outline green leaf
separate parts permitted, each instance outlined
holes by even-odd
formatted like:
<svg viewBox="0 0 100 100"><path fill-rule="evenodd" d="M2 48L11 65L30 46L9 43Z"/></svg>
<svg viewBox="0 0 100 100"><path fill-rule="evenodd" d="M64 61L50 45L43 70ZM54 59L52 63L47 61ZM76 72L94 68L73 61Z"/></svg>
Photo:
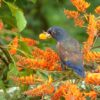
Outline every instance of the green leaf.
<svg viewBox="0 0 100 100"><path fill-rule="evenodd" d="M6 91L6 89L5 85L1 79L0 81L0 89L4 89L2 90ZM1 100L1 99L0 98L0 100Z"/></svg>
<svg viewBox="0 0 100 100"><path fill-rule="evenodd" d="M9 65L9 71L7 76L9 77L7 78L11 78L13 76L17 76L19 72L18 71L17 67L12 63L10 64Z"/></svg>
<svg viewBox="0 0 100 100"><path fill-rule="evenodd" d="M37 0L31 0L32 3L36 3Z"/></svg>
<svg viewBox="0 0 100 100"><path fill-rule="evenodd" d="M26 53L30 55L31 54L31 50L28 45L24 42L23 41L19 41L20 49L19 47L20 50L25 52Z"/></svg>
<svg viewBox="0 0 100 100"><path fill-rule="evenodd" d="M36 74L39 76L43 77L42 78L47 80L48 78L48 73L41 71L37 70Z"/></svg>
<svg viewBox="0 0 100 100"><path fill-rule="evenodd" d="M22 9L20 9L16 6L8 2L5 2L8 6L11 11L13 17L14 16L15 17L17 26L19 30L20 31L21 31L25 28L27 23L24 15L22 11L20 10Z"/></svg>

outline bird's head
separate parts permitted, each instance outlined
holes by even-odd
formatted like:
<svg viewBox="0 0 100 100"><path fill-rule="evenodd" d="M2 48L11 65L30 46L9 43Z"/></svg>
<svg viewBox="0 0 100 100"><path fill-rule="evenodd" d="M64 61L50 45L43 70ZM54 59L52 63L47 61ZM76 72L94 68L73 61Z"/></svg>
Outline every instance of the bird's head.
<svg viewBox="0 0 100 100"><path fill-rule="evenodd" d="M65 30L57 26L52 26L54 27L50 27L47 31L46 33L45 31L45 35L48 37L50 37L50 36L54 38L55 40L60 41L61 41L65 38L66 38L67 35L65 31L63 31Z"/></svg>

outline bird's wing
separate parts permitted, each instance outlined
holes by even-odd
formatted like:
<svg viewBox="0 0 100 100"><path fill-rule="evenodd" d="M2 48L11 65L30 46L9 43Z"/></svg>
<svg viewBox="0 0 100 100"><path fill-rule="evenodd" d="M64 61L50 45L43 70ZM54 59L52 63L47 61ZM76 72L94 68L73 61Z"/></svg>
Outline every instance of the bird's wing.
<svg viewBox="0 0 100 100"><path fill-rule="evenodd" d="M63 61L71 61L73 64L78 65L82 65L83 61L82 63L82 55L80 50L80 46L78 42L77 40L76 42L76 40L72 38L68 38L68 39L61 41L63 42L58 42L57 45L58 52L60 57Z"/></svg>

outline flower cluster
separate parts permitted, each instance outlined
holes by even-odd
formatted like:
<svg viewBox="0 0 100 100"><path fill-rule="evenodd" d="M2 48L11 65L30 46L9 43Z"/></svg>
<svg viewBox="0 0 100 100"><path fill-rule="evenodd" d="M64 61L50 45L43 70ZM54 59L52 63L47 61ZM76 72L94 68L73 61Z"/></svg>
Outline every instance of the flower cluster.
<svg viewBox="0 0 100 100"><path fill-rule="evenodd" d="M79 17L80 15L78 11L76 11L64 10L64 14L68 17L66 18L74 18L75 19Z"/></svg>
<svg viewBox="0 0 100 100"><path fill-rule="evenodd" d="M65 82L65 84L62 84L56 91L53 96L51 100L59 100L62 95L65 99L65 100L69 99L67 100L73 100L71 99L78 100L84 100L85 99L83 95L82 94L82 93L75 84L69 82Z"/></svg>
<svg viewBox="0 0 100 100"><path fill-rule="evenodd" d="M38 69L40 68L41 69L56 70L60 71L61 69L59 56L55 53L52 49L48 48L46 50L42 50L36 47L35 47L32 53L33 57L34 58L28 58L23 56L17 55L16 58L18 59L17 63L18 69L19 67L23 68Z"/></svg>
<svg viewBox="0 0 100 100"><path fill-rule="evenodd" d="M85 80L87 84L88 83L89 84L100 85L100 73L88 73L88 74Z"/></svg>
<svg viewBox="0 0 100 100"><path fill-rule="evenodd" d="M19 44L19 43L17 42L22 41L28 44L28 46L33 46L37 44L37 41L29 38L24 38L24 37L19 39L18 37L15 37L12 42L9 46L10 48L10 52L12 55L16 54Z"/></svg>
<svg viewBox="0 0 100 100"><path fill-rule="evenodd" d="M54 91L54 86L49 82L44 84L43 84L39 86L38 87L31 90L25 91L24 94L31 96L42 96L46 94L52 94Z"/></svg>
<svg viewBox="0 0 100 100"><path fill-rule="evenodd" d="M71 0L72 4L76 7L78 11L83 12L87 11L85 10L91 5L89 3L84 0Z"/></svg>
<svg viewBox="0 0 100 100"><path fill-rule="evenodd" d="M18 84L19 82L21 84L32 85L37 82L42 82L43 80L41 78L34 75L29 75L31 76L27 76L15 77L11 78Z"/></svg>
<svg viewBox="0 0 100 100"><path fill-rule="evenodd" d="M76 11L66 10L64 10L65 15L69 18L73 18L75 23L75 26L84 27L86 27L86 31L88 35L87 41L85 42L84 43L83 48L83 52L84 60L87 62L93 62L91 61L96 62L94 61L99 62L100 56L99 52L94 52L94 51L92 52L90 51L92 48L94 44L95 38L96 36L97 38L97 34L99 37L100 31L100 19L97 17L95 15L86 13L87 8L91 5L90 4L84 0L71 0L72 4L78 9ZM100 12L100 6L99 6L97 7L96 7L95 11L98 15ZM82 13L84 14L81 14ZM83 26L84 25L86 26Z"/></svg>
<svg viewBox="0 0 100 100"><path fill-rule="evenodd" d="M62 97L66 98L64 99L67 100L73 100L71 99L78 100L85 100L85 99L87 96L91 98L91 100L95 100L97 96L97 93L95 91L85 92L81 91L78 87L77 85L67 81L68 82L66 82L59 87L54 94L51 100L58 100Z"/></svg>
<svg viewBox="0 0 100 100"><path fill-rule="evenodd" d="M100 52L94 52L90 51L92 52L86 52L88 53L84 54L84 59L88 62L95 62L100 63Z"/></svg>

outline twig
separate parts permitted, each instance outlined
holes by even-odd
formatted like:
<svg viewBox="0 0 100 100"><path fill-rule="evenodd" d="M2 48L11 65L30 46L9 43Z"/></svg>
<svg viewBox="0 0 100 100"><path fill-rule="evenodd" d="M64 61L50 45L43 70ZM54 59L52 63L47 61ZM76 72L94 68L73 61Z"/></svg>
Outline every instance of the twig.
<svg viewBox="0 0 100 100"><path fill-rule="evenodd" d="M8 66L9 63L8 62L4 57L0 55L0 58L5 64L6 65Z"/></svg>

